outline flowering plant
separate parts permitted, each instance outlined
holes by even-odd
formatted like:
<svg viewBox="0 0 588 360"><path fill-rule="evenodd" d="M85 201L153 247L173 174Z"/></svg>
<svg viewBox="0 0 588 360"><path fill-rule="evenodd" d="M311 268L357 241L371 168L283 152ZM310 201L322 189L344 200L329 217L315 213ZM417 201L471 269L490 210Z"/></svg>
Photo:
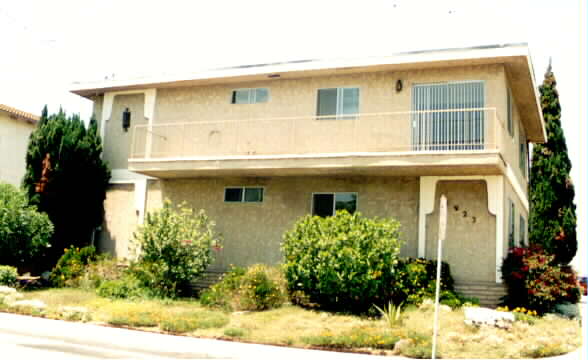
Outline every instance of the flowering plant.
<svg viewBox="0 0 588 360"><path fill-rule="evenodd" d="M575 273L571 267L559 265L554 263L555 256L546 253L540 246L535 245L528 248L515 247L510 249L507 257L504 261L501 269L503 279L507 287L507 295L504 300L504 304L517 308L530 308L542 313L552 311L556 304L566 302L577 303L580 295Z"/></svg>

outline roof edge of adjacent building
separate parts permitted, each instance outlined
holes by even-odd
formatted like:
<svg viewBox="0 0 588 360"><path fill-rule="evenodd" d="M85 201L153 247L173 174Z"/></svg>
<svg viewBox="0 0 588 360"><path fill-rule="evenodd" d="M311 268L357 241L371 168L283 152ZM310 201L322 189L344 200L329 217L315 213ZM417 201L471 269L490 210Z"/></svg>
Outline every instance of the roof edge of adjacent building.
<svg viewBox="0 0 588 360"><path fill-rule="evenodd" d="M0 104L0 111L8 114L15 119L19 120L35 125L39 122L40 118L39 116L8 106L9 105Z"/></svg>

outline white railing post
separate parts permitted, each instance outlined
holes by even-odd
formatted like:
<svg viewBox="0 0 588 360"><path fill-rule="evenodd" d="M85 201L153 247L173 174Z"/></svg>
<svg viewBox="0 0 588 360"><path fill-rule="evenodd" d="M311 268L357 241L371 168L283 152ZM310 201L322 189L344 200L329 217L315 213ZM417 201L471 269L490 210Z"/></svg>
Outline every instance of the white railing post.
<svg viewBox="0 0 588 360"><path fill-rule="evenodd" d="M131 141L130 158L135 158L135 154L136 150L135 149L136 143L136 138L137 126L135 125L132 130Z"/></svg>

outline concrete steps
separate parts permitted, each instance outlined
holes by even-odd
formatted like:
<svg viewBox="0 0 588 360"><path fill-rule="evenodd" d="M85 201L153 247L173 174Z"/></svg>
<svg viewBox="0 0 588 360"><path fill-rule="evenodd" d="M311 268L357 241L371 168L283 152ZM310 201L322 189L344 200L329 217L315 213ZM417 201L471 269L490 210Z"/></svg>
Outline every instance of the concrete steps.
<svg viewBox="0 0 588 360"><path fill-rule="evenodd" d="M455 291L468 297L478 298L480 301L480 306L494 308L500 303L502 297L506 295L506 289L503 284L497 284L493 282L469 282L465 283L455 283L454 285Z"/></svg>
<svg viewBox="0 0 588 360"><path fill-rule="evenodd" d="M225 273L221 271L205 271L203 275L197 279L191 282L191 286L192 292L196 294L210 287L215 284L221 280Z"/></svg>

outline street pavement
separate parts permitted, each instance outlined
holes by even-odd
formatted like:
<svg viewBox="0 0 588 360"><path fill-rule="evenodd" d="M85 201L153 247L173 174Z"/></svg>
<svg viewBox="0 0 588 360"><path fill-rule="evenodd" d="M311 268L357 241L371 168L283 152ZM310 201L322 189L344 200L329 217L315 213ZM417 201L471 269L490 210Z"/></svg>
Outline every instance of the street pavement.
<svg viewBox="0 0 588 360"><path fill-rule="evenodd" d="M368 360L383 359L379 356L300 349L217 340L168 335L95 325L38 318L4 313L0 313L0 359L27 359L62 360L85 359L135 359L139 360L184 359L277 359L281 360L296 359L310 360L315 359ZM584 342L582 348L574 352L562 356L543 359L562 360L574 360L587 359L586 345L587 323L583 321ZM582 316L586 319L586 302L584 297L582 307ZM401 356L394 359L406 359Z"/></svg>

